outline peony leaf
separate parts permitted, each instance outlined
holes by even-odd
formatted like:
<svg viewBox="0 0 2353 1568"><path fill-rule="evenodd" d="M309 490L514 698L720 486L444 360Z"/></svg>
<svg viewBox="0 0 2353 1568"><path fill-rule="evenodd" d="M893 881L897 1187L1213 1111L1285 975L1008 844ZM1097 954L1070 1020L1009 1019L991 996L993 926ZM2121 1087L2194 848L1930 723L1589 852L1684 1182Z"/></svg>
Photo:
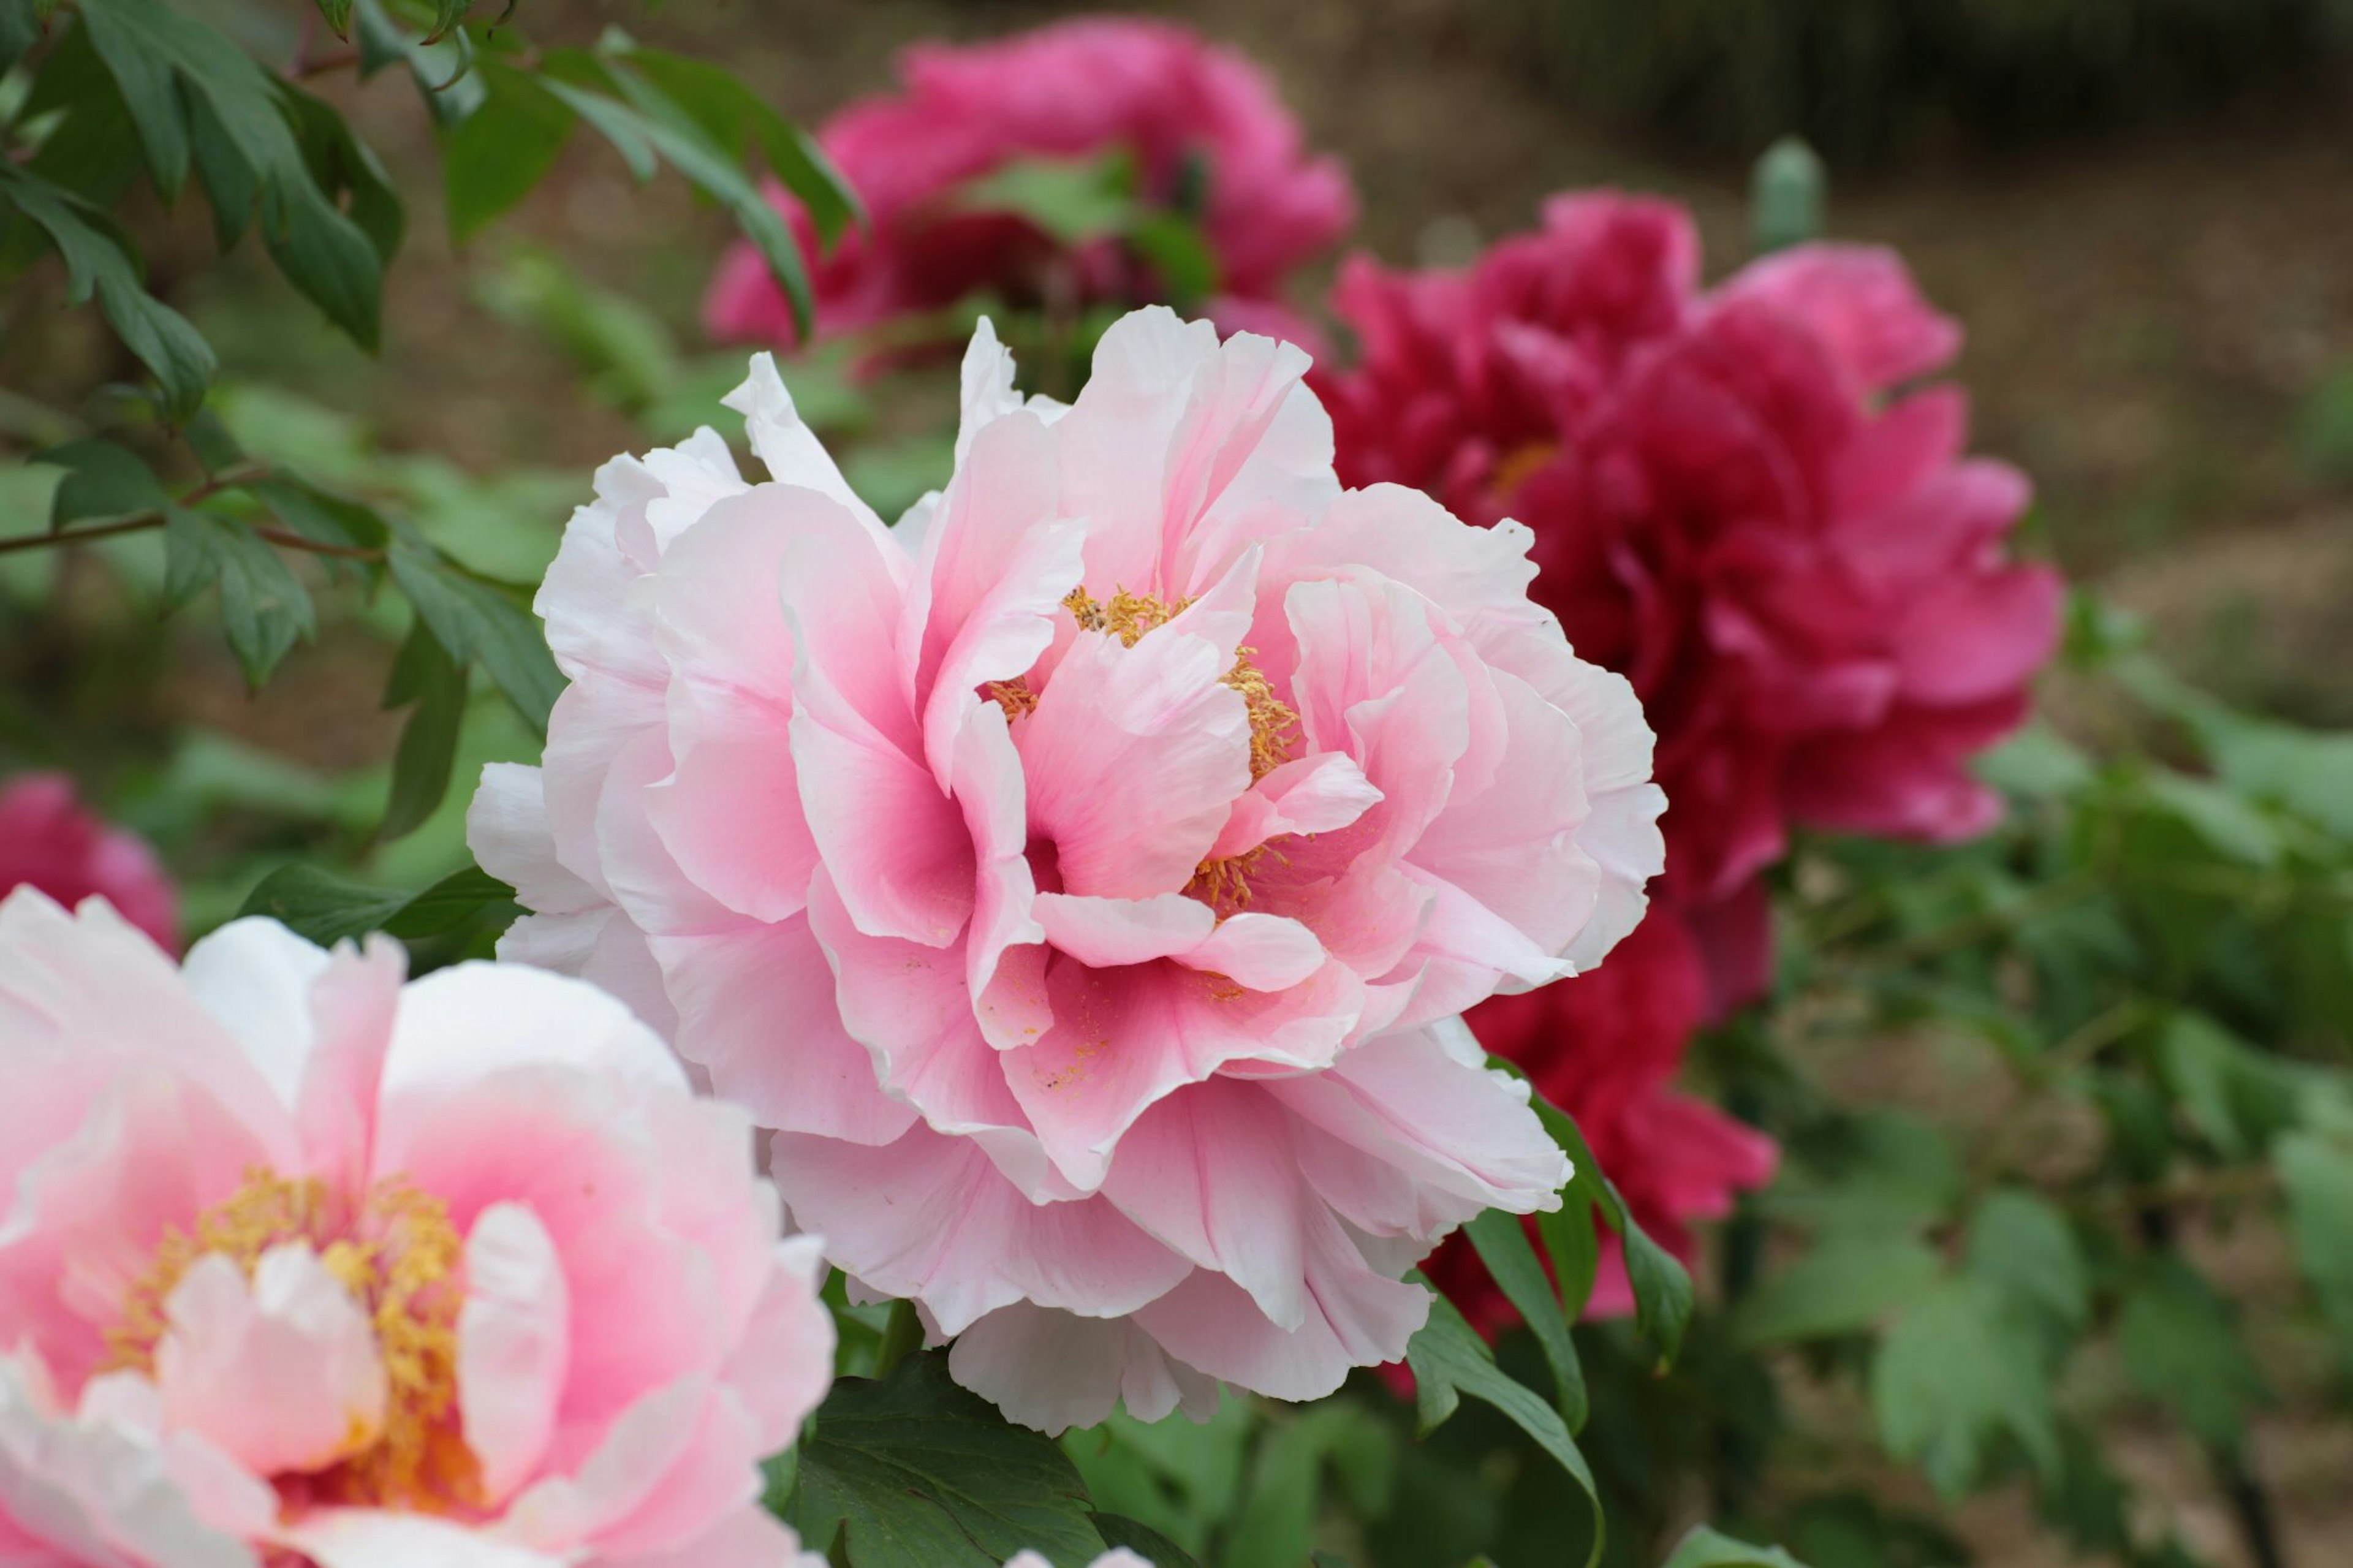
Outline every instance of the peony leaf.
<svg viewBox="0 0 2353 1568"><path fill-rule="evenodd" d="M427 820L447 796L467 704L467 669L448 654L420 614L393 667L385 699L386 709L414 702L415 707L404 727L395 755L391 790L379 836L384 839L398 838Z"/></svg>
<svg viewBox="0 0 2353 1568"><path fill-rule="evenodd" d="M472 574L425 546L406 540L393 546L389 557L392 577L451 657L461 662L478 662L526 721L543 733L550 710L565 682L554 665L538 622L519 600L520 590Z"/></svg>
<svg viewBox="0 0 2353 1568"><path fill-rule="evenodd" d="M2116 1341L2128 1376L2145 1394L2171 1405L2192 1434L2211 1448L2235 1454L2244 1443L2246 1409L2266 1398L2265 1384L2238 1329L2232 1306L2202 1276L2177 1255L2150 1259L2129 1289L2116 1323Z"/></svg>
<svg viewBox="0 0 2353 1568"><path fill-rule="evenodd" d="M1155 1568L1200 1568L1196 1560L1166 1537L1133 1520L1114 1514L1097 1512L1092 1516L1094 1527L1107 1548L1124 1548L1138 1554Z"/></svg>
<svg viewBox="0 0 2353 1568"><path fill-rule="evenodd" d="M1517 1215L1490 1208L1476 1216L1463 1230L1493 1279L1536 1339L1555 1379L1562 1417L1572 1434L1582 1428L1588 1410L1586 1383L1561 1297L1556 1294Z"/></svg>
<svg viewBox="0 0 2353 1568"><path fill-rule="evenodd" d="M191 416L202 402L217 365L211 348L185 318L146 292L129 242L105 215L64 189L0 160L0 197L45 232L68 266L69 300L79 305L95 296L106 319L125 345L158 379L167 416L175 422Z"/></svg>
<svg viewBox="0 0 2353 1568"><path fill-rule="evenodd" d="M76 522L92 519L118 518L163 510L172 500L147 463L135 453L111 441L91 437L35 453L30 461L68 470L53 494L50 514L51 531L60 531Z"/></svg>
<svg viewBox="0 0 2353 1568"><path fill-rule="evenodd" d="M818 1414L814 1434L802 1444L784 1515L814 1551L832 1549L852 1568L995 1568L1025 1548L1041 1552L1060 1568L1082 1568L1103 1550L1079 1475L1055 1442L1037 1432L1009 1424L991 1405L952 1382L944 1354L921 1353L905 1357L886 1379L839 1379Z"/></svg>
<svg viewBox="0 0 2353 1568"><path fill-rule="evenodd" d="M2318 1132L2299 1132L2280 1140L2274 1154L2285 1194L2291 1233L2301 1268L2337 1338L2339 1356L2353 1367L2353 1147Z"/></svg>
<svg viewBox="0 0 2353 1568"><path fill-rule="evenodd" d="M1957 1498L1983 1477L1996 1439L2006 1435L2017 1442L2045 1477L2054 1475L2060 1464L2047 1377L2039 1357L2026 1353L2021 1341L2031 1325L2021 1321L2001 1293L1983 1280L1963 1274L1950 1278L1908 1307L1880 1345L1871 1373L1871 1397L1883 1442L1891 1455L1920 1465L1932 1483L1947 1499Z"/></svg>
<svg viewBox="0 0 2353 1568"><path fill-rule="evenodd" d="M247 898L237 914L272 918L315 943L329 945L378 930L405 940L442 934L469 920L512 902L512 888L471 866L413 895L348 882L306 864L286 866L264 879Z"/></svg>
<svg viewBox="0 0 2353 1568"><path fill-rule="evenodd" d="M1692 1281L1681 1263L1645 1233L1592 1152L1573 1118L1536 1094L1531 1100L1545 1126L1572 1163L1571 1190L1584 1188L1588 1199L1621 1239L1626 1268L1635 1301L1638 1328L1659 1348L1662 1366L1672 1364L1679 1351L1695 1303ZM1498 1058L1490 1062L1524 1077Z"/></svg>
<svg viewBox="0 0 2353 1568"><path fill-rule="evenodd" d="M1803 1564L1778 1547L1757 1547L1733 1539L1705 1526L1695 1527L1683 1538L1662 1568L1804 1568Z"/></svg>
<svg viewBox="0 0 2353 1568"><path fill-rule="evenodd" d="M315 636L315 616L309 595L279 552L239 521L209 511L174 507L165 522L166 568L165 601L172 609L183 606L206 588L218 584L225 635L250 687L258 689L294 643Z"/></svg>
<svg viewBox="0 0 2353 1568"><path fill-rule="evenodd" d="M1453 1415L1465 1394L1487 1403L1519 1427L1563 1468L1585 1493L1594 1515L1594 1541L1586 1568L1599 1561L1604 1541L1601 1504L1594 1475L1557 1411L1497 1365L1490 1349L1450 1302L1433 1292L1428 1322L1408 1342L1407 1363L1416 1380L1418 1433L1424 1437Z"/></svg>
<svg viewBox="0 0 2353 1568"><path fill-rule="evenodd" d="M1912 1237L1846 1232L1829 1237L1792 1264L1765 1279L1739 1306L1732 1326L1739 1343L1758 1347L1860 1332L1905 1308L1935 1285L1944 1270L1936 1250Z"/></svg>
<svg viewBox="0 0 2353 1568"><path fill-rule="evenodd" d="M448 222L453 241L461 244L523 199L549 174L569 141L576 121L575 113L529 73L500 62L485 61L477 74L485 94L479 109L446 130L443 143L443 168Z"/></svg>

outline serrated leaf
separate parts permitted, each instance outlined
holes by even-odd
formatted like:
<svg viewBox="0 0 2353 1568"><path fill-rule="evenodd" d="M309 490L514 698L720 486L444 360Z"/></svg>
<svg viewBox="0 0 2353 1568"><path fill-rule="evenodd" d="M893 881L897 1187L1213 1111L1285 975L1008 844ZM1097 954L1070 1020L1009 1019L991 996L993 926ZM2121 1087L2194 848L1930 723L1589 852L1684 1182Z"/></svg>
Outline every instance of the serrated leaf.
<svg viewBox="0 0 2353 1568"><path fill-rule="evenodd" d="M2143 1393L2173 1407L2192 1434L2211 1447L2235 1453L2243 1445L2246 1410L2265 1398L2266 1389L2224 1299L2189 1265L2175 1256L2151 1259L2128 1289L2116 1325L2116 1341L2127 1374Z"/></svg>
<svg viewBox="0 0 2353 1568"><path fill-rule="evenodd" d="M1683 1538L1662 1568L1805 1568L1803 1564L1779 1547L1758 1547L1733 1539L1705 1526L1696 1527Z"/></svg>
<svg viewBox="0 0 2353 1568"><path fill-rule="evenodd" d="M403 542L393 546L388 558L393 578L454 659L479 664L526 720L543 734L549 711L565 683L551 657L537 619L517 600L517 591L470 574L427 549Z"/></svg>
<svg viewBox="0 0 2353 1568"><path fill-rule="evenodd" d="M1465 1394L1491 1405L1525 1433L1577 1483L1594 1513L1594 1539L1587 1567L1599 1561L1604 1542L1601 1504L1591 1469L1556 1409L1498 1367L1489 1348L1449 1301L1433 1294L1428 1322L1409 1340L1406 1361L1416 1380L1417 1432L1425 1436L1452 1416Z"/></svg>
<svg viewBox="0 0 2353 1568"><path fill-rule="evenodd" d="M2337 1339L2338 1353L2353 1374L2353 1147L2319 1132L2299 1132L2282 1139L2273 1152L2286 1199L2291 1235L2300 1268Z"/></svg>
<svg viewBox="0 0 2353 1568"><path fill-rule="evenodd" d="M1078 1474L1054 1442L1039 1433L1011 1425L988 1403L955 1384L940 1353L907 1356L884 1380L838 1380L817 1416L814 1435L802 1443L787 1519L812 1547L839 1540L849 1568L995 1568L1025 1548L1041 1552L1060 1568L1082 1568L1103 1551Z"/></svg>
<svg viewBox="0 0 2353 1568"><path fill-rule="evenodd" d="M2046 1476L2056 1473L2059 1458L2047 1378L2038 1358L2023 1353L2017 1342L2025 1326L1989 1285L1963 1274L1952 1278L1909 1306L1879 1346L1871 1373L1871 1398L1883 1444L1894 1458L1917 1463L1936 1489L1948 1500L1958 1497L1981 1479L1997 1437L2010 1436Z"/></svg>
<svg viewBox="0 0 2353 1568"><path fill-rule="evenodd" d="M1766 1346L1861 1332L1900 1311L1934 1286L1944 1268L1937 1253L1914 1237L1839 1233L1826 1238L1791 1264L1765 1279L1740 1304L1731 1324L1736 1339L1746 1346Z"/></svg>
<svg viewBox="0 0 2353 1568"><path fill-rule="evenodd" d="M1532 1247L1519 1216L1491 1208L1476 1216L1462 1229L1494 1281L1536 1340L1556 1382L1558 1405L1565 1424L1572 1434L1583 1426L1588 1410L1588 1394L1583 1373L1562 1302Z"/></svg>
<svg viewBox="0 0 2353 1568"><path fill-rule="evenodd" d="M107 216L70 194L0 159L0 196L47 234L68 267L69 299L78 305L96 297L105 318L127 348L153 373L162 390L167 417L175 422L189 417L201 404L217 366L210 347L182 316L146 292L130 247Z"/></svg>
<svg viewBox="0 0 2353 1568"><path fill-rule="evenodd" d="M577 118L568 106L527 72L498 62L486 60L478 72L485 94L479 109L447 130L443 141L443 174L448 220L453 242L460 244L522 200L549 174L569 141Z"/></svg>
<svg viewBox="0 0 2353 1568"><path fill-rule="evenodd" d="M377 889L343 879L307 864L287 866L265 878L247 898L238 914L272 918L313 942L327 946L378 930L407 940L439 934L482 912L512 902L513 889L471 866L416 894Z"/></svg>
<svg viewBox="0 0 2353 1568"><path fill-rule="evenodd" d="M293 644L315 635L314 613L308 593L280 554L242 523L206 510L174 508L165 521L166 603L177 608L207 587L218 585L224 632L250 687L258 689Z"/></svg>
<svg viewBox="0 0 2353 1568"><path fill-rule="evenodd" d="M51 531L62 531L74 522L93 519L119 518L163 510L173 499L143 458L124 447L102 438L88 438L36 453L30 461L67 470L53 493L50 515Z"/></svg>

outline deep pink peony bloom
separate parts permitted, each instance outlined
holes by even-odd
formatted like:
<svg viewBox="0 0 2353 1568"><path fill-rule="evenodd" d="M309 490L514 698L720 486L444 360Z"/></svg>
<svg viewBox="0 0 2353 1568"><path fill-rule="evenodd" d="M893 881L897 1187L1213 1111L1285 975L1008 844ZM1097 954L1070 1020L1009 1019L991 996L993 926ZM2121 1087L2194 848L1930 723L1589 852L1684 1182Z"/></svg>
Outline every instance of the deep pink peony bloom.
<svg viewBox="0 0 2353 1568"><path fill-rule="evenodd" d="M1067 251L1024 217L964 204L958 189L1017 160L1084 158L1124 150L1134 157L1146 200L1194 209L1219 270L1219 296L1208 309L1219 326L1309 341L1306 324L1278 301L1291 272L1336 242L1355 222L1355 194L1337 161L1306 156L1299 128L1258 66L1176 24L1141 18L1082 17L979 46L922 43L902 57L901 94L861 100L835 116L820 132L821 143L867 205L871 233L848 235L838 252L819 258L804 213L781 192L777 203L796 223L812 266L818 333L828 335L952 304L982 289L1019 304L1067 291L1071 303L1143 303L1158 297L1155 285L1112 243ZM724 258L704 304L708 330L725 340L790 346L796 335L785 297L754 248L740 241Z"/></svg>
<svg viewBox="0 0 2353 1568"><path fill-rule="evenodd" d="M604 469L538 600L571 687L556 706L543 769L493 768L473 809L475 851L534 909L501 951L598 977L667 1021L681 1054L774 1129L773 1168L792 1213L868 1290L918 1301L961 1381L1045 1428L1208 1400L1219 1379L1286 1399L1323 1395L1354 1366L1395 1359L1427 1304L1399 1276L1441 1233L1487 1206L1542 1207L1567 1173L1515 1085L1493 1074L1452 1016L1487 997L1591 966L1640 917L1660 852L1647 730L1624 681L1574 658L1553 616L1527 601L1526 531L1465 527L1416 491L1338 487L1326 420L1296 348L1146 310L1114 325L1074 406L1022 403L987 322L967 353L955 479L892 530L856 499L795 413L765 355L734 399L772 482L748 486L714 435Z"/></svg>
<svg viewBox="0 0 2353 1568"><path fill-rule="evenodd" d="M106 898L127 919L164 948L176 951L180 941L176 891L144 840L110 826L80 805L72 781L64 774L42 773L20 775L0 787L0 895L18 886L32 886L69 907L92 895Z"/></svg>
<svg viewBox="0 0 2353 1568"><path fill-rule="evenodd" d="M1464 1019L1483 1046L1525 1069L1541 1094L1576 1117L1602 1169L1619 1187L1644 1229L1689 1264L1696 1260L1690 1221L1724 1217L1736 1193L1763 1185L1776 1170L1777 1150L1771 1140L1670 1087L1707 1008L1706 979L1697 947L1670 909L1656 905L1599 971L1535 992L1495 998L1472 1010ZM1430 1259L1426 1271L1478 1327L1490 1332L1518 1319L1467 1244L1453 1239ZM1624 1315L1634 1307L1620 1243L1605 1229L1601 1267L1587 1312L1593 1317Z"/></svg>
<svg viewBox="0 0 2353 1568"><path fill-rule="evenodd" d="M2010 560L2004 540L2028 502L2026 481L2007 465L1963 458L1967 404L1957 388L1897 389L1950 361L1959 331L1923 301L1898 259L1878 248L1810 245L1755 263L1710 293L1697 290L1697 244L1686 215L1662 202L1600 195L1556 199L1539 233L1502 242L1470 270L1403 275L1352 260L1335 301L1364 343L1363 364L1328 384L1344 478L1421 484L1466 518L1517 517L1535 531L1536 595L1573 629L1580 654L1630 675L1659 734L1658 775L1673 804L1665 889L1745 963L1733 993L1761 982L1762 900L1728 908L1784 850L1791 824L1936 840L1967 837L1991 824L1999 800L1966 773L1967 759L2020 721L2030 679L2054 649L2061 592L2054 573Z"/></svg>
<svg viewBox="0 0 2353 1568"><path fill-rule="evenodd" d="M759 1507L760 1458L788 1445L831 1379L832 1324L816 1294L823 1267L814 1237L779 1241L779 1204L752 1166L751 1124L739 1110L693 1098L674 1058L621 1005L579 983L518 966L466 964L405 986L402 949L385 938L325 953L269 921L239 921L197 944L181 971L99 900L72 915L27 889L0 903L0 1191L10 1194L0 1227L0 1561L54 1568L765 1568L819 1563Z"/></svg>

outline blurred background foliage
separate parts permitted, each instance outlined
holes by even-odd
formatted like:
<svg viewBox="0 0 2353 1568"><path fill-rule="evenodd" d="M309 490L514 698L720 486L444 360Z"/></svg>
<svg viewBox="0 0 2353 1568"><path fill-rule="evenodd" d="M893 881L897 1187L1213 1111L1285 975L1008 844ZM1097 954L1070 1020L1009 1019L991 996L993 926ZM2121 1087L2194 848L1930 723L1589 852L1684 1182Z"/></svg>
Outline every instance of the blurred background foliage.
<svg viewBox="0 0 2353 1568"><path fill-rule="evenodd" d="M1689 1342L1672 1373L1625 1324L1577 1331L1594 1414L1582 1439L1613 1520L1609 1562L1649 1564L1696 1518L1779 1540L1812 1568L1957 1563L2327 1568L2353 1528L2353 20L2342 0L1239 0L1164 9L1267 61L1318 144L1345 153L1366 199L1362 243L1396 262L1461 259L1561 187L1619 183L1689 201L1716 257L1743 254L1749 160L1781 133L1805 132L1830 155L1833 233L1898 245L1933 298L1967 323L1979 446L2036 476L2038 542L2087 588L2040 722L1988 763L2015 809L1999 835L1957 852L1820 840L1786 867L1777 1004L1706 1043L1703 1083L1784 1141L1786 1173L1719 1237ZM207 205L130 177L107 193L159 298L217 353L208 427L249 462L359 507L519 610L596 462L710 420L742 362L701 339L695 311L712 257L743 221L726 181L638 180L628 150L533 117L547 58L648 47L726 65L795 124L882 83L890 52L916 37L991 35L1071 10L1031 0L530 0L510 26L474 20L475 88L506 98L541 181L451 189L454 44L423 45L434 6L386 11L379 72L290 0L185 3L337 111L411 209L374 313L292 289L266 245L224 246ZM406 903L463 871L462 799L414 783L537 752L532 715L486 670L443 696L425 747L384 687L417 623L407 598L308 552L286 557L311 619L258 695L212 608L164 619L172 565L162 531L0 556L0 765L66 767L166 855L196 931L237 911L274 872L277 906L387 917L431 960L483 948L503 914L481 887ZM1369 1376L1340 1405L1294 1411L1232 1401L1210 1426L1115 1424L1064 1441L1097 1500L1213 1564L1297 1564L1318 1548L1390 1568L1490 1556L1505 1568L1582 1559L1591 1526L1583 1500L1505 1420L1472 1406L1413 1454L1410 1412ZM183 496L219 467L161 431L121 339L28 240L0 233L0 513L10 534L46 527L72 469L32 454L102 437ZM797 401L886 514L944 477L955 388L940 364L862 379L838 348L786 365ZM1007 333L1045 375L1070 343L1017 321ZM44 130L20 75L0 92L13 133ZM390 232L360 226L350 159L338 205L383 262ZM115 160L137 168L136 120L112 114ZM1504 1364L1544 1387L1534 1344L1510 1340ZM371 907L322 876L400 890Z"/></svg>

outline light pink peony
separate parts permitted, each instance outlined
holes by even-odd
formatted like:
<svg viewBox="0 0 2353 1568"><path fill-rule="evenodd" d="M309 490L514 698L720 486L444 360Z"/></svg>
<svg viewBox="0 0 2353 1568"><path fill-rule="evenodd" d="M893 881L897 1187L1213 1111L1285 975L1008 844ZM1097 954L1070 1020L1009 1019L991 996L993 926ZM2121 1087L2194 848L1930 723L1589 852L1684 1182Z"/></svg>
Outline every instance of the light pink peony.
<svg viewBox="0 0 2353 1568"><path fill-rule="evenodd" d="M1659 734L1658 776L1674 803L1665 889L1722 953L1715 986L1729 1001L1760 985L1767 940L1753 879L1784 854L1792 824L1936 841L1966 837L1990 826L2000 804L1966 764L2023 717L2029 682L2055 647L2061 592L2054 573L2011 558L2007 538L2028 503L2027 481L2006 464L1966 458L1967 405L1955 386L1906 387L1947 364L1959 346L1958 328L1926 304L1893 253L1854 246L1803 246L1751 265L1709 292L1698 290L1698 246L1687 215L1670 204L1603 193L1555 199L1538 233L1506 239L1464 270L1394 274L1359 258L1345 268L1335 302L1365 345L1361 365L1329 383L1344 476L1422 485L1474 521L1515 516L1535 531L1536 596L1576 629L1583 653L1630 677Z"/></svg>
<svg viewBox="0 0 2353 1568"><path fill-rule="evenodd" d="M195 945L182 972L98 900L73 915L26 889L0 903L0 1562L50 1568L740 1568L815 1563L759 1506L760 1458L788 1445L831 1378L832 1326L815 1292L823 1268L813 1237L778 1241L779 1204L751 1166L751 1125L740 1110L692 1097L670 1053L618 1004L577 982L517 966L466 964L405 986L402 950L385 938L326 953L268 921L239 921Z"/></svg>
<svg viewBox="0 0 2353 1568"><path fill-rule="evenodd" d="M1096 1421L1120 1398L1145 1419L1212 1401L1219 1379L1287 1399L1328 1394L1353 1366L1395 1359L1426 1314L1426 1295L1398 1278L1446 1230L1491 1205L1525 1212L1552 1203L1567 1169L1513 1083L1492 1074L1454 1014L1592 964L1637 921L1660 856L1648 731L1624 682L1576 659L1551 615L1528 602L1527 531L1466 527L1416 491L1337 486L1327 422L1296 348L1145 310L1113 326L1073 407L1023 403L986 322L967 353L955 479L892 530L857 500L804 426L765 355L733 399L772 480L747 485L713 434L601 471L596 502L576 512L538 602L570 687L555 708L543 769L492 768L472 811L475 851L533 910L501 951L602 979L669 1023L680 1053L777 1132L772 1164L791 1212L869 1291L917 1300L961 1381L1039 1427Z"/></svg>
<svg viewBox="0 0 2353 1568"><path fill-rule="evenodd" d="M146 843L133 835L111 827L79 803L72 779L59 773L20 774L0 788L0 894L18 886L32 886L69 907L92 895L107 898L123 916L165 948L176 951L180 941L176 891Z"/></svg>
<svg viewBox="0 0 2353 1568"><path fill-rule="evenodd" d="M1222 327L1293 337L1310 330L1279 299L1288 275L1342 237L1356 218L1355 195L1337 161L1306 155L1298 125L1258 66L1174 23L1134 17L1082 17L979 45L920 44L902 59L902 92L862 100L832 118L818 139L866 205L871 225L820 258L804 213L779 191L777 204L795 221L812 268L819 335L834 334L950 305L984 289L1017 305L1060 295L1069 305L1145 302L1163 296L1145 267L1110 241L1067 249L1025 218L967 198L962 188L1017 160L1090 158L1123 150L1135 158L1146 203L1194 210L1219 271L1219 294L1208 310ZM756 249L740 241L724 258L703 307L710 331L724 340L790 345L797 337L785 298Z"/></svg>

